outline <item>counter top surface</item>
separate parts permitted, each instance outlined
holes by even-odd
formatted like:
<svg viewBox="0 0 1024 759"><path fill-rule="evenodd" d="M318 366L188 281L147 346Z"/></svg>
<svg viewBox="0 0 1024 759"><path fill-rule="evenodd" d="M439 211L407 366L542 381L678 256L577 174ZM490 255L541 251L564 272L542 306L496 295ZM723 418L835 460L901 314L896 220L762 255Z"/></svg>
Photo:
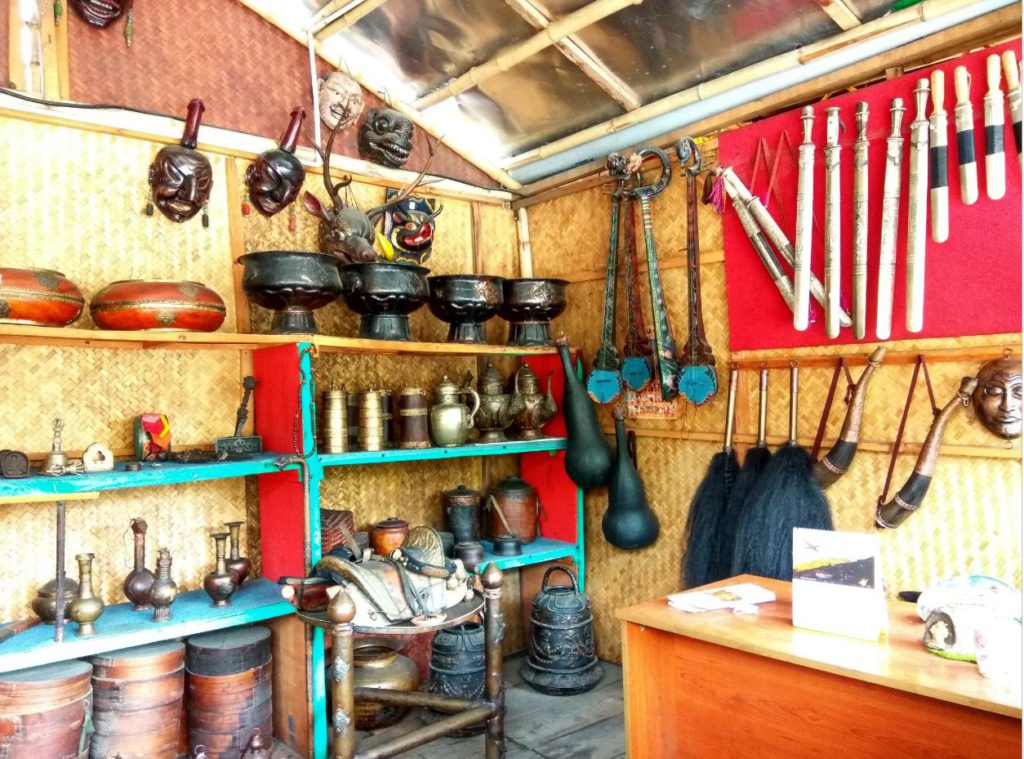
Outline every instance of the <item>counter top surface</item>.
<svg viewBox="0 0 1024 759"><path fill-rule="evenodd" d="M737 615L728 610L697 613L686 613L670 608L665 597L648 601L618 610L617 617L624 621L819 670L1021 719L1021 680L1019 676L1009 682L982 677L975 663L950 660L929 653L920 643L923 627L914 604L889 600L889 633L878 641L868 641L793 627L791 583L746 574L706 586L707 588L752 581L775 592L777 601L758 605L758 615Z"/></svg>

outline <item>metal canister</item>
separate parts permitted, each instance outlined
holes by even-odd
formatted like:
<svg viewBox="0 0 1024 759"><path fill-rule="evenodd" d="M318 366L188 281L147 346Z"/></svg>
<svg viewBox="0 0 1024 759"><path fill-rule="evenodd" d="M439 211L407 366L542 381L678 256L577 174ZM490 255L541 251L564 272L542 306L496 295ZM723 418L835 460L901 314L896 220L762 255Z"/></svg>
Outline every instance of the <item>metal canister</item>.
<svg viewBox="0 0 1024 759"><path fill-rule="evenodd" d="M383 440L383 447L387 449L393 447L393 393L389 390L380 390L381 402L382 434Z"/></svg>
<svg viewBox="0 0 1024 759"><path fill-rule="evenodd" d="M579 592L575 576L565 567L556 564L545 572L540 592L534 598L531 610L532 629L529 644L529 655L520 672L523 680L536 690L551 695L574 695L593 689L602 678L603 672L596 656L593 629L593 617L590 601L586 595ZM571 586L548 586L549 576L556 571L566 572L572 582Z"/></svg>
<svg viewBox="0 0 1024 759"><path fill-rule="evenodd" d="M491 512L491 527L490 536L492 540L503 534L510 534L518 537L524 546L535 540L538 534L538 526L541 510L541 504L536 490L531 484L516 476L509 476L492 487L490 495L485 505Z"/></svg>
<svg viewBox="0 0 1024 759"><path fill-rule="evenodd" d="M460 484L457 488L442 492L442 507L448 527L453 534L457 543L475 542L480 540L479 517L481 494L477 491Z"/></svg>
<svg viewBox="0 0 1024 759"><path fill-rule="evenodd" d="M429 426L428 417L430 401L426 390L416 387L407 387L399 390L396 395L395 404L396 417L395 422L395 436L398 447L406 449L430 448Z"/></svg>
<svg viewBox="0 0 1024 759"><path fill-rule="evenodd" d="M348 450L359 450L359 429L358 422L360 415L360 406L362 393L358 392L353 392L348 394L346 403L347 413L346 418L348 422L348 430L347 434L348 442Z"/></svg>
<svg viewBox="0 0 1024 759"><path fill-rule="evenodd" d="M378 451L383 449L384 445L383 420L380 392L371 388L360 395L360 403L358 440L360 449L366 451Z"/></svg>
<svg viewBox="0 0 1024 759"><path fill-rule="evenodd" d="M348 418L347 395L344 391L334 390L330 390L322 392L320 407L319 451L323 453L342 453L348 451Z"/></svg>

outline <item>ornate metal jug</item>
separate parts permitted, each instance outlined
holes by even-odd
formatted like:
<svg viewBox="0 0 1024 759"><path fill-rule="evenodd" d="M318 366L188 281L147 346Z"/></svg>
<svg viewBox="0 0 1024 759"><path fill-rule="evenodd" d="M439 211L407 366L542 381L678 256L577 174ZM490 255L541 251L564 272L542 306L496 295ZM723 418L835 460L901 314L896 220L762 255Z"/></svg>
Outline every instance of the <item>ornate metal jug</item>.
<svg viewBox="0 0 1024 759"><path fill-rule="evenodd" d="M434 387L435 403L430 410L430 425L431 437L436 445L444 447L460 446L466 442L468 432L474 425L474 419L480 408L480 395L467 383L462 387L445 376L440 384ZM474 399L472 411L459 399L462 394L468 394Z"/></svg>
<svg viewBox="0 0 1024 759"><path fill-rule="evenodd" d="M532 628L528 658L521 670L523 680L536 690L551 695L574 695L590 690L601 680L603 673L596 656L593 632L593 616L589 599L585 594L579 592L574 575L562 566L553 566L545 572L540 592L534 598L531 612ZM548 579L554 571L566 572L572 585L548 587Z"/></svg>
<svg viewBox="0 0 1024 759"><path fill-rule="evenodd" d="M507 440L504 432L516 419L525 407L522 396L517 392L510 394L504 392L504 379L492 363L488 362L479 379L478 386L478 393L480 397L480 409L475 420L476 427L481 433L479 443L503 442Z"/></svg>
<svg viewBox="0 0 1024 759"><path fill-rule="evenodd" d="M531 440L543 437L541 429L558 411L551 388L551 376L548 379L546 395L540 391L538 378L529 366L524 364L515 374L514 387L515 395L520 396L522 406L516 417L517 429L516 438L520 440Z"/></svg>

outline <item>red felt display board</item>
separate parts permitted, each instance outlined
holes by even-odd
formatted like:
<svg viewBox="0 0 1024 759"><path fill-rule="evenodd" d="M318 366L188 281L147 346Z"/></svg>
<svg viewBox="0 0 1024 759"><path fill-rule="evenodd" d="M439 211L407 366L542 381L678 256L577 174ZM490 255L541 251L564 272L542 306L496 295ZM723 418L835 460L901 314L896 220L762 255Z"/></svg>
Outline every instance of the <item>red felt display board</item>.
<svg viewBox="0 0 1024 759"><path fill-rule="evenodd" d="M849 312L852 303L853 146L857 136L854 115L857 101L869 103L869 205L867 327L863 343L875 343L876 288L886 141L891 129L890 108L893 97L902 97L907 108L903 122L904 149L891 340L1019 332L1021 328L1021 174L1008 109L1005 105L1006 195L998 201L989 200L985 191L983 100L986 89L985 62L988 55L1012 48L1020 58L1020 40L941 63L945 78L945 104L949 125L949 156L950 238L942 244L931 241L929 208L925 277L924 330L910 334L905 327L905 281L909 152L909 124L915 118L914 91L918 78L929 77L933 67L816 104L812 138L816 145L814 173L815 213L811 269L824 282L823 252L825 107L841 107L841 251L843 304ZM792 316L746 236L730 202L723 219L730 343L732 351L768 349L856 342L851 329L845 327L835 341L825 337L824 312L811 298L813 324L803 333L792 328ZM794 240L797 176L796 148L802 140L800 108L719 136L719 165L731 167L756 196L768 189L768 170L759 168L756 185L751 186L758 143L762 137L767 144L770 168L784 130L793 146L792 152L783 144L775 179L783 203L770 196L767 208L790 239ZM954 67L965 64L970 72L975 121L975 152L978 164L979 200L970 207L961 202L954 115ZM933 112L930 99L926 114Z"/></svg>

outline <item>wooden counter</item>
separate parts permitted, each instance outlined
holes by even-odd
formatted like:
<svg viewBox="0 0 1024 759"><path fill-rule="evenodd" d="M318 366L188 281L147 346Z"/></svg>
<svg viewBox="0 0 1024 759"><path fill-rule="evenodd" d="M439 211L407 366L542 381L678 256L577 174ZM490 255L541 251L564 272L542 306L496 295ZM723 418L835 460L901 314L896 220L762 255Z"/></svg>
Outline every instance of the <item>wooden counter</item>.
<svg viewBox="0 0 1024 759"><path fill-rule="evenodd" d="M623 622L623 656L628 756L632 759L678 759L684 757L740 757L762 759L843 759L855 757L945 758L1021 757L1021 708L1020 675L1010 684L982 677L974 663L951 661L926 652L920 642L923 625L912 603L889 602L890 634L875 642L793 628L791 621L791 584L745 575L713 585L753 582L775 591L778 601L760 605L758 616L721 611L690 614L669 608L664 597L623 609L616 614Z"/></svg>

